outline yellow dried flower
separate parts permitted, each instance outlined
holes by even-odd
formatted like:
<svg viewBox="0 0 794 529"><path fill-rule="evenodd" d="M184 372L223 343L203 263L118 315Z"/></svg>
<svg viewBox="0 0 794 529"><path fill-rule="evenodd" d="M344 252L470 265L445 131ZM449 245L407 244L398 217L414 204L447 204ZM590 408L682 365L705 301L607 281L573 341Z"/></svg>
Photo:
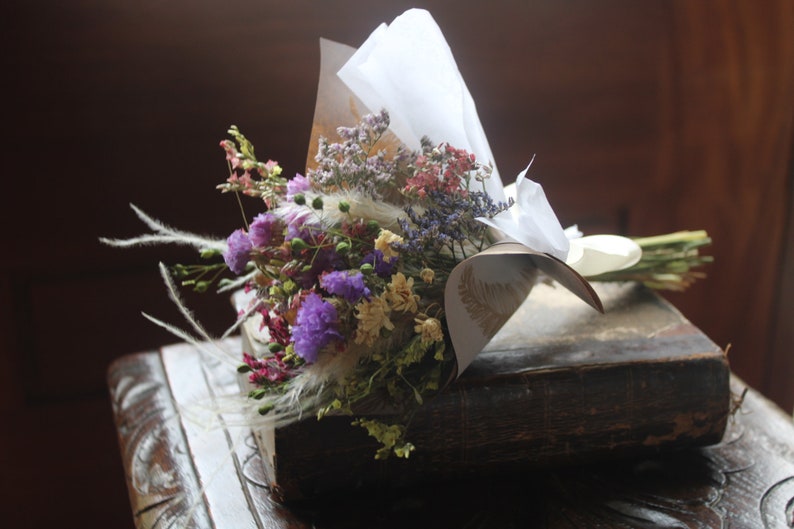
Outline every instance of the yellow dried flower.
<svg viewBox="0 0 794 529"><path fill-rule="evenodd" d="M375 242L375 248L381 251L385 259L391 259L398 256L398 252L393 249L391 245L393 243L402 243L404 238L386 229L382 229L378 237Z"/></svg>
<svg viewBox="0 0 794 529"><path fill-rule="evenodd" d="M423 343L438 342L445 340L441 323L438 319L422 314L414 320L416 324L414 330L416 333L421 335L421 340Z"/></svg>
<svg viewBox="0 0 794 529"><path fill-rule="evenodd" d="M414 313L418 310L417 304L420 297L412 292L414 279L405 277L400 271L396 274L392 275L392 281L387 285L387 289L384 294L387 301L391 304L392 308L398 311Z"/></svg>
<svg viewBox="0 0 794 529"><path fill-rule="evenodd" d="M428 268L423 268L420 273L420 277L425 283L430 284L432 283L434 279L435 273L432 269Z"/></svg>
<svg viewBox="0 0 794 529"><path fill-rule="evenodd" d="M385 299L382 297L374 297L369 300L364 300L356 306L357 313L355 317L359 320L354 341L357 345L364 343L369 346L373 345L379 336L382 329L393 330L394 325L389 318L390 308Z"/></svg>

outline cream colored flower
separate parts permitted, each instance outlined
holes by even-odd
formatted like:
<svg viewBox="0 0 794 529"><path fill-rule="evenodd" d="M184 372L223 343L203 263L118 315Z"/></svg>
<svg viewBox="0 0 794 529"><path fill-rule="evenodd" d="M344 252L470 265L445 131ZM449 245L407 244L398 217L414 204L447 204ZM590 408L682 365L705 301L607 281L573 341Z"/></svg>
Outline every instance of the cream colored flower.
<svg viewBox="0 0 794 529"><path fill-rule="evenodd" d="M445 340L441 323L438 319L424 315L421 315L414 320L416 324L414 330L416 333L421 335L421 342L428 343L436 341L439 342Z"/></svg>
<svg viewBox="0 0 794 529"><path fill-rule="evenodd" d="M432 269L428 268L423 268L420 273L420 277L425 283L430 284L433 282L435 273Z"/></svg>
<svg viewBox="0 0 794 529"><path fill-rule="evenodd" d="M372 346L380 335L381 329L394 330L394 325L389 318L390 308L385 299L382 297L374 297L369 300L364 300L356 306L357 313L355 317L359 320L354 341L357 345L364 343L369 346Z"/></svg>
<svg viewBox="0 0 794 529"><path fill-rule="evenodd" d="M392 281L387 285L387 289L384 294L386 299L394 310L405 312L415 313L418 309L417 303L420 297L412 292L414 279L405 277L400 271L396 274L392 275Z"/></svg>
<svg viewBox="0 0 794 529"><path fill-rule="evenodd" d="M404 238L386 229L382 229L378 237L375 241L375 248L381 251L385 259L391 259L400 255L399 253L393 249L391 245L394 243L402 243Z"/></svg>

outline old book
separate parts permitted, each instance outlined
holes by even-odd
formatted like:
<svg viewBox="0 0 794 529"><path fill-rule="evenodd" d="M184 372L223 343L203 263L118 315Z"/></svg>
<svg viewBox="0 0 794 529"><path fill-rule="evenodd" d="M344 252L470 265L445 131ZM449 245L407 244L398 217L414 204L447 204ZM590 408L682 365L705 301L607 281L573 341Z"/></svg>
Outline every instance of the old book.
<svg viewBox="0 0 794 529"><path fill-rule="evenodd" d="M312 417L287 427L255 431L263 461L265 475L275 497L286 502L335 491L376 484L402 485L421 480L481 475L639 455L666 449L708 445L720 442L730 409L729 369L725 353L663 298L636 284L608 284L596 286L607 313L599 314L563 289L541 284L462 376L437 397L425 403L410 424L409 437L418 448L408 460L393 458L381 462L372 458L377 445L362 428L352 427L349 416L327 416L319 421ZM250 332L243 332L244 350L260 347Z"/></svg>

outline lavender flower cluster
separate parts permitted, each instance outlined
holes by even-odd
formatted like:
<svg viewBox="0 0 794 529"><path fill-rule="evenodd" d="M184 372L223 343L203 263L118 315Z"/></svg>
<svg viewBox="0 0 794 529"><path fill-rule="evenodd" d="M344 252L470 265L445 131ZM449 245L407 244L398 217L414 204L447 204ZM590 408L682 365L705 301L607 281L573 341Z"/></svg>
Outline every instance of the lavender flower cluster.
<svg viewBox="0 0 794 529"><path fill-rule="evenodd" d="M318 152L315 159L317 164L316 168L309 170L307 175L315 185L325 189L349 187L355 188L377 199L383 199L387 191L396 187L395 176L399 174L402 167L410 157L410 153L402 147L398 147L396 156L390 159L386 150L376 149L377 145L388 129L390 121L388 114L385 110L377 114L366 115L358 125L353 127L338 127L337 132L343 141L339 143L331 143L325 138L320 138Z"/></svg>
<svg viewBox="0 0 794 529"><path fill-rule="evenodd" d="M471 192L465 196L437 191L429 191L428 196L436 207L419 212L412 206L406 206L405 210L407 217L399 220L400 228L404 232L406 242L399 246L400 250L412 254L440 254L445 248L456 262L482 250L486 240L487 227L475 219L484 217L491 218L510 207L513 203L496 202L486 193L481 191Z"/></svg>

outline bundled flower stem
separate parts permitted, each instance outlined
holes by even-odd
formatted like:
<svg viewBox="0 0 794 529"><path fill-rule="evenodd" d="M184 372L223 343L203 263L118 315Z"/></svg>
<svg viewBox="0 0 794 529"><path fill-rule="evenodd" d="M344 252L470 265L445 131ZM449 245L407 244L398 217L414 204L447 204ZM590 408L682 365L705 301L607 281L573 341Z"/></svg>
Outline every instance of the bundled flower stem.
<svg viewBox="0 0 794 529"><path fill-rule="evenodd" d="M698 279L705 277L704 273L695 269L713 261L712 256L700 255L700 249L712 243L705 230L683 231L657 236L632 239L642 248L642 257L638 263L626 269L607 273L587 278L592 281L635 281L640 282L651 288L663 290L682 291L689 287Z"/></svg>

